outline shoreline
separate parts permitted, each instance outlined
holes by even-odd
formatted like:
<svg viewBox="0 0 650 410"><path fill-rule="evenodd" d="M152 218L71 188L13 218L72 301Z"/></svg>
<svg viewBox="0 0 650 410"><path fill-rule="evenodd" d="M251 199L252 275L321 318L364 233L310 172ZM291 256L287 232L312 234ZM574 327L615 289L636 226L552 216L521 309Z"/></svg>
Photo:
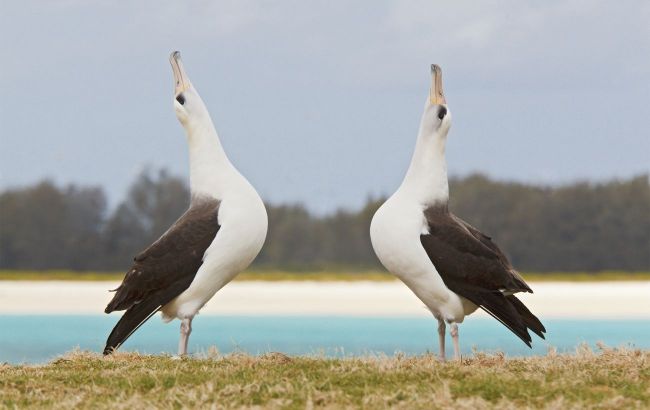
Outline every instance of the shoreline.
<svg viewBox="0 0 650 410"><path fill-rule="evenodd" d="M247 281L266 281L275 282L279 281L296 282L308 281L323 282L361 282L365 281L382 282L399 281L396 277L386 271L367 269L358 269L350 271L345 269L333 269L331 270L305 270L301 271L273 270L247 270L240 273L235 277L234 282ZM65 281L78 282L95 281L104 282L121 281L124 277L124 272L82 271L60 270L12 270L0 269L0 284L4 281ZM520 272L527 282L589 282L650 281L650 271L600 271L568 272L559 271L542 273L537 272Z"/></svg>
<svg viewBox="0 0 650 410"><path fill-rule="evenodd" d="M311 316L424 317L431 315L426 308L405 285L398 281L384 282L361 281L357 282L287 281L279 282L253 281L236 281L227 285L214 296L199 313L205 315L240 316ZM650 319L650 281L602 282L529 282L534 294L518 293L518 297L540 318L582 319ZM120 282L22 281L0 281L0 314L58 315L73 314L104 314L103 309L113 295L107 291L117 287ZM488 316L480 310L470 317Z"/></svg>

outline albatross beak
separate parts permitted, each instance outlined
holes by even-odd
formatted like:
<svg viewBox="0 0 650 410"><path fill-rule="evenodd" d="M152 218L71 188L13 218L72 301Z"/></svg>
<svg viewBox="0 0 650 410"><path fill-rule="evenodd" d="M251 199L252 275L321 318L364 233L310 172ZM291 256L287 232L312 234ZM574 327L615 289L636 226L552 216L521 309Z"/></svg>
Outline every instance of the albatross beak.
<svg viewBox="0 0 650 410"><path fill-rule="evenodd" d="M436 64L432 64L431 67L432 78L432 82L430 92L430 100L431 104L435 105L439 105L446 104L446 100L444 94L442 86L442 72L440 67Z"/></svg>
<svg viewBox="0 0 650 410"><path fill-rule="evenodd" d="M185 71L182 63L179 51L174 51L170 56L170 61L172 68L174 77L175 89L174 93L177 95L189 89L191 86L190 80Z"/></svg>

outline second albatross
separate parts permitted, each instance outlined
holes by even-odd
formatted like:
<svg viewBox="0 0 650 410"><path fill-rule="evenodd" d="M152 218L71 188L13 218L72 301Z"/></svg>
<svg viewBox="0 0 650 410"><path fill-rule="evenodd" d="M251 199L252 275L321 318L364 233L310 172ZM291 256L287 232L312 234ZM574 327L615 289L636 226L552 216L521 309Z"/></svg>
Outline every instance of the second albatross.
<svg viewBox="0 0 650 410"><path fill-rule="evenodd" d="M442 74L439 66L432 65L432 83L429 96L426 101L414 153L406 175L400 187L376 212L371 223L370 232L373 248L383 265L406 284L437 318L441 360L445 360L445 339L446 323L450 324L456 359L461 357L458 339L458 324L480 307L503 324L530 347L532 339L528 332L529 329L544 339L545 329L542 324L514 294L518 292L533 292L491 239L450 212L448 208L449 193L445 149L448 134L451 124L451 117L442 88Z"/></svg>
<svg viewBox="0 0 650 410"><path fill-rule="evenodd" d="M250 264L260 251L267 233L267 214L263 203L255 189L235 168L226 156L207 109L184 69L179 52L173 52L170 58L175 82L173 105L178 119L185 130L189 147L191 204L188 210L153 244L134 258L134 262L106 309L106 313L122 310L126 311L109 335L104 351L107 355L116 349L147 320L160 310L166 322L178 317L181 321L178 355L186 354L192 319L213 295Z"/></svg>

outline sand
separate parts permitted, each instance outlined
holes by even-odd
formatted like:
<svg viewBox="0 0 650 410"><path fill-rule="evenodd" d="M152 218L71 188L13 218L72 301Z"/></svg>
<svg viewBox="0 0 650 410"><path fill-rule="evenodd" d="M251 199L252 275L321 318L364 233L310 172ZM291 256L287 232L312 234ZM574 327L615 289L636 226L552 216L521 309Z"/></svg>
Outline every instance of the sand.
<svg viewBox="0 0 650 410"><path fill-rule="evenodd" d="M421 302L400 282L277 282L243 281L229 284L216 295L200 312L205 315L325 315L366 316L426 316L430 315ZM529 283L536 294L520 294L522 299L533 312L541 318L612 319L650 319L650 281L633 282L601 282L585 283L551 282ZM118 286L117 282L25 281L0 281L0 314L103 314L103 310L112 295L107 290ZM477 312L477 316L485 313Z"/></svg>

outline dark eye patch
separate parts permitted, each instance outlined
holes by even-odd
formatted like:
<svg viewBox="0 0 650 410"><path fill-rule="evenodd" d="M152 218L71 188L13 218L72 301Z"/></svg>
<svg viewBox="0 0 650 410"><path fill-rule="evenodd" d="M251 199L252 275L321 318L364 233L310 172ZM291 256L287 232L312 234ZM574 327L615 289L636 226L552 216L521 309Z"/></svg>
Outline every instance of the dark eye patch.
<svg viewBox="0 0 650 410"><path fill-rule="evenodd" d="M446 107L442 106L440 106L438 112L438 117L441 121L444 118L447 113L447 111Z"/></svg>
<svg viewBox="0 0 650 410"><path fill-rule="evenodd" d="M182 105L184 105L185 101L185 98L181 92L176 98L176 101Z"/></svg>

